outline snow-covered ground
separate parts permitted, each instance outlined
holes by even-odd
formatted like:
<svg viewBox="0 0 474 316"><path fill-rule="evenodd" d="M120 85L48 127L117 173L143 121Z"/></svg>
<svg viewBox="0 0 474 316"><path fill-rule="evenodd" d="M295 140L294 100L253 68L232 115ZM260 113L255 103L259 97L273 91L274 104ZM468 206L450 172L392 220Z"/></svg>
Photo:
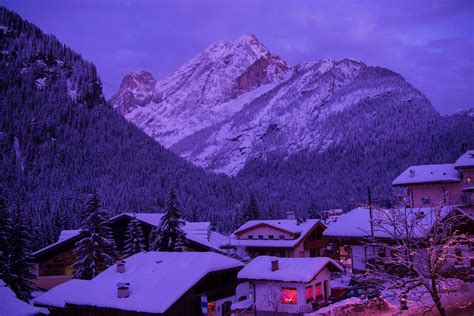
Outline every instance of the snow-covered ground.
<svg viewBox="0 0 474 316"><path fill-rule="evenodd" d="M389 310L382 312L377 312L369 308L369 302L360 298L350 298L327 306L315 312L305 314L308 316L324 315L328 316L339 315L379 315L386 316L399 315L403 316L416 315L439 315L435 307L431 298L428 294L420 295L409 295L408 300L408 305L409 309L400 313L400 304L397 298L397 293L391 292L383 292L382 294ZM449 291L442 293L442 301L449 315L463 316L464 315L469 316L474 315L474 283L464 283L462 284L451 284Z"/></svg>

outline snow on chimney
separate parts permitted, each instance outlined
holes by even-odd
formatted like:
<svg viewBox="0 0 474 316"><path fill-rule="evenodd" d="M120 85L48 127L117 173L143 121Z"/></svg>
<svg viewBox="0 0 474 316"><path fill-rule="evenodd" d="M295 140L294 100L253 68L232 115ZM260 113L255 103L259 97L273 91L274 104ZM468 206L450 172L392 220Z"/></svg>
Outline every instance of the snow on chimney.
<svg viewBox="0 0 474 316"><path fill-rule="evenodd" d="M288 221L289 220L295 220L296 218L295 212L291 211L287 211L286 213Z"/></svg>
<svg viewBox="0 0 474 316"><path fill-rule="evenodd" d="M129 297L130 293L130 283L120 282L118 282L117 285L117 297L120 298L125 298Z"/></svg>
<svg viewBox="0 0 474 316"><path fill-rule="evenodd" d="M278 259L272 259L271 264L271 268L272 272L275 271L279 270L279 264Z"/></svg>
<svg viewBox="0 0 474 316"><path fill-rule="evenodd" d="M125 265L126 261L124 260L120 260L122 261L118 261L116 265L117 271L116 269L117 273L124 273L125 271Z"/></svg>

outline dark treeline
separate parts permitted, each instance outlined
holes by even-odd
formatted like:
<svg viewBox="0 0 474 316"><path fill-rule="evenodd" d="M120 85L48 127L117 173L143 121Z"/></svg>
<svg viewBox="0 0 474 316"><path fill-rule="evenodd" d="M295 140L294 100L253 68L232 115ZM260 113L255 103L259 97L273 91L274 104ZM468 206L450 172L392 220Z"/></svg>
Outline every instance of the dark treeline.
<svg viewBox="0 0 474 316"><path fill-rule="evenodd" d="M156 212L164 210L167 195L171 188L175 188L179 197L183 217L188 220L209 220L220 231L229 232L245 215L243 210L256 203L260 218L281 217L288 210L293 210L302 215L330 207L348 207L366 201L367 186L371 186L377 200L388 204L391 194L390 181L410 164L453 161L463 150L474 147L474 119L466 116L441 117L437 114L422 115L415 110L403 112L399 109L410 107L387 108L381 113L376 111L383 103L360 104L328 123L341 125L341 142L322 154L315 152L297 154L286 159L276 155L268 158L266 162L252 160L237 177L210 174L186 162L161 146L106 105L95 66L51 36L4 8L0 8L0 184L4 187L7 205L19 206L27 213L28 225L32 228L34 249L56 240L61 229L77 228L80 223L80 211L89 193L95 190L111 215L123 212ZM369 126L364 122L362 112L379 114L379 124ZM255 201L246 203L253 194Z"/></svg>

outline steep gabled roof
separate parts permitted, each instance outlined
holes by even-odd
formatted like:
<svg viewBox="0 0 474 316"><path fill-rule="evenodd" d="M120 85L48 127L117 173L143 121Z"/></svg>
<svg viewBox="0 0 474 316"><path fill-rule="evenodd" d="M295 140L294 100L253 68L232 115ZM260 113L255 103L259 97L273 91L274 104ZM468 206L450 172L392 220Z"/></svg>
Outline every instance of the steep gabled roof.
<svg viewBox="0 0 474 316"><path fill-rule="evenodd" d="M461 181L461 176L460 172L456 169L454 164L433 164L429 165L421 165L411 166L401 173L392 183L395 186L402 186L416 184L441 183L448 183L457 182Z"/></svg>
<svg viewBox="0 0 474 316"><path fill-rule="evenodd" d="M281 258L266 256L259 256L254 259L238 273L238 279L259 280L295 282L311 282L326 266L332 271L343 272L343 268L335 261L327 257L305 258ZM278 261L278 270L274 271L271 268L273 259Z"/></svg>
<svg viewBox="0 0 474 316"><path fill-rule="evenodd" d="M115 264L91 280L83 281L71 280L42 295L35 300L35 304L47 306L57 306L61 307L67 304L108 308L147 313L164 313L190 289L209 273L224 270L241 268L244 264L234 259L211 252L184 252L180 253L164 252L144 252L132 256L126 259L125 273L117 273ZM120 282L130 283L130 296L126 298L117 298L116 284Z"/></svg>

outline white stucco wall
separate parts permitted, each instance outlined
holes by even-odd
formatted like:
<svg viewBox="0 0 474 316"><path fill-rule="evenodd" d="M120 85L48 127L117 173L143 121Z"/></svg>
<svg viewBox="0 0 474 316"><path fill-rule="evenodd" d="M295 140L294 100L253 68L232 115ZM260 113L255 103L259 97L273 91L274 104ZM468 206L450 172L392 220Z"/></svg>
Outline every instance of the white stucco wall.
<svg viewBox="0 0 474 316"><path fill-rule="evenodd" d="M313 299L315 296L314 289L314 285L321 282L322 291L324 292L324 286L323 282L327 280L327 292L328 293L323 293L324 297L328 297L331 293L330 282L330 274L328 269L324 269L314 280L308 283L271 281L252 281L255 285L255 298L257 311L273 312L277 310L281 312L291 313L308 312L312 310L311 303L306 303L306 287L312 285ZM281 304L281 289L282 287L297 288L297 304Z"/></svg>

